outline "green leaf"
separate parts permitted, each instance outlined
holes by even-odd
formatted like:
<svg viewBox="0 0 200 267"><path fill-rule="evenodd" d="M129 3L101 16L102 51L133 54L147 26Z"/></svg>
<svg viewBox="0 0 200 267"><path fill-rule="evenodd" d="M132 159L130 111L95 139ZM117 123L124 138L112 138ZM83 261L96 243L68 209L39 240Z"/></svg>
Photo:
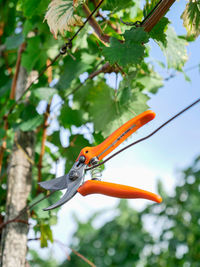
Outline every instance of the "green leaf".
<svg viewBox="0 0 200 267"><path fill-rule="evenodd" d="M60 131L55 131L50 135L48 135L48 141L55 145L55 146L59 146L57 147L61 146L60 137Z"/></svg>
<svg viewBox="0 0 200 267"><path fill-rule="evenodd" d="M38 36L34 36L36 37L29 38L27 42L27 46L25 51L22 55L22 64L27 70L29 72L34 69L35 66L38 61L41 65L43 61L45 64L46 58L46 54L42 50L40 37Z"/></svg>
<svg viewBox="0 0 200 267"><path fill-rule="evenodd" d="M141 62L143 60L145 48L143 44L147 42L148 42L148 35L143 29L138 27L139 28L133 28L130 30L125 31L124 35L125 41L126 42L122 43L118 40L112 37L110 40L110 47L104 47L102 50L104 56L106 60L107 60L112 64L117 63L122 66L125 66L131 64L137 64Z"/></svg>
<svg viewBox="0 0 200 267"><path fill-rule="evenodd" d="M198 1L190 1L187 4L185 9L181 16L181 17L183 20L183 24L187 31L188 36L193 36L196 38L199 36L200 32L200 2Z"/></svg>
<svg viewBox="0 0 200 267"><path fill-rule="evenodd" d="M2 145L3 139L6 135L6 131L2 128L0 128L0 147Z"/></svg>
<svg viewBox="0 0 200 267"><path fill-rule="evenodd" d="M141 83L144 87L145 90L150 91L150 92L155 94L156 92L157 94L158 89L160 89L163 85L163 80L161 76L157 73L152 71L149 76L148 74L146 75L141 76L143 77L138 77L137 82Z"/></svg>
<svg viewBox="0 0 200 267"><path fill-rule="evenodd" d="M63 157L67 159L66 160L65 172L68 172L74 163L78 156L82 148L87 147L85 146L90 146L89 141L83 137L83 135L78 134L76 135L71 135L69 140L70 144L69 147L60 149L60 152Z"/></svg>
<svg viewBox="0 0 200 267"><path fill-rule="evenodd" d="M167 60L168 68L173 68L180 71L188 59L186 47L187 42L183 39L178 37L172 27L168 27L168 28L166 31L167 41L167 45L165 46L161 43L160 42L160 46Z"/></svg>
<svg viewBox="0 0 200 267"><path fill-rule="evenodd" d="M74 110L69 107L70 106L63 105L59 118L59 121L61 125L65 128L69 128L73 125L77 126L78 127L85 123L85 121L83 117L83 112L80 110Z"/></svg>
<svg viewBox="0 0 200 267"><path fill-rule="evenodd" d="M136 43L140 44L147 43L149 41L149 37L147 33L145 32L143 28L137 27L138 28L133 27L129 30L126 30L124 34L123 35L125 39L125 41L131 41L132 43Z"/></svg>
<svg viewBox="0 0 200 267"><path fill-rule="evenodd" d="M32 30L33 30L34 26L32 22L30 20L26 20L24 24L23 31L23 36L26 37L27 37L28 33Z"/></svg>
<svg viewBox="0 0 200 267"><path fill-rule="evenodd" d="M24 38L22 34L19 34L15 35L7 37L5 43L7 51L8 50L16 49L24 42Z"/></svg>
<svg viewBox="0 0 200 267"><path fill-rule="evenodd" d="M168 27L169 22L168 18L163 17L153 28L150 32L149 34L151 38L155 39L154 40L162 42L165 47L167 43L166 37L166 33L165 32L167 29L167 25Z"/></svg>
<svg viewBox="0 0 200 267"><path fill-rule="evenodd" d="M19 125L19 129L23 131L30 131L35 129L40 125L42 124L44 118L43 115L39 115L36 110L34 106L30 105L26 106L25 106L23 111L21 115L21 119L22 121Z"/></svg>
<svg viewBox="0 0 200 267"><path fill-rule="evenodd" d="M111 10L112 12L113 13L132 6L133 4L132 0L126 0L128 1L120 0L111 0L113 1L108 0L106 1L105 2L102 7L103 10Z"/></svg>
<svg viewBox="0 0 200 267"><path fill-rule="evenodd" d="M6 131L4 129L0 128L0 139L4 138L6 134Z"/></svg>
<svg viewBox="0 0 200 267"><path fill-rule="evenodd" d="M53 243L53 236L50 226L47 224L41 224L40 226L41 236L40 240L42 249L43 247L47 247L48 245L47 241L51 241L49 242Z"/></svg>
<svg viewBox="0 0 200 267"><path fill-rule="evenodd" d="M74 93L73 102L73 108L76 109L82 109L87 110L89 105L89 102L88 95L91 89L94 85L94 84L93 80L88 80L87 83L86 83L82 86L80 90L79 90Z"/></svg>
<svg viewBox="0 0 200 267"><path fill-rule="evenodd" d="M189 76L184 72L183 73L184 77L187 82L191 82L191 80Z"/></svg>
<svg viewBox="0 0 200 267"><path fill-rule="evenodd" d="M47 8L49 1L50 0L45 0L36 2L35 0L22 0L21 3L22 9L25 17L31 18L32 16L37 15L44 14L44 13Z"/></svg>
<svg viewBox="0 0 200 267"><path fill-rule="evenodd" d="M41 88L33 89L32 91L34 96L38 98L40 99L38 100L46 100L48 103L54 95L58 93L58 90L54 88L46 87L39 87Z"/></svg>
<svg viewBox="0 0 200 267"><path fill-rule="evenodd" d="M93 122L94 122L95 132L101 132L104 137L106 137L119 127L130 119L144 111L148 108L146 103L149 98L143 93L138 91L132 92L126 87L122 90L119 91L117 95L116 95L114 90L105 84L104 83L100 83L94 87L96 88L92 88L89 96L91 101L91 105L89 109L89 113L91 117Z"/></svg>
<svg viewBox="0 0 200 267"><path fill-rule="evenodd" d="M74 60L70 57L68 56L65 60L64 70L61 75L58 85L58 88L64 90L64 89L68 89L70 87L71 83L74 79L79 77L79 75L86 71L89 65L84 62L81 61L80 54L79 55L78 53L74 55L76 59L77 60Z"/></svg>
<svg viewBox="0 0 200 267"><path fill-rule="evenodd" d="M34 130L39 126L42 124L44 118L42 117L44 116L42 116L38 114L38 115L32 118L28 119L28 120L23 122L19 125L19 129L23 131L30 131Z"/></svg>
<svg viewBox="0 0 200 267"><path fill-rule="evenodd" d="M4 95L9 93L10 92L11 86L12 81L10 79L4 86L0 88L0 97L4 96Z"/></svg>
<svg viewBox="0 0 200 267"><path fill-rule="evenodd" d="M38 219L49 219L52 211L48 212L49 211L44 211L43 209L48 207L49 206L53 204L59 200L62 194L60 191L56 191L58 192L55 192L49 197L43 200L33 207L33 209ZM43 193L41 194L40 194L33 199L30 204L31 205L37 202L37 201L42 199L45 195Z"/></svg>

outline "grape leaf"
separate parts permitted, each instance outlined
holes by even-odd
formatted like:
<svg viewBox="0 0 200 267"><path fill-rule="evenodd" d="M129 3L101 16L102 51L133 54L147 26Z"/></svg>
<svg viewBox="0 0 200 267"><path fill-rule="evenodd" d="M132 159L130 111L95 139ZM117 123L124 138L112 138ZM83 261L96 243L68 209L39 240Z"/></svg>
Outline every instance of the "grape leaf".
<svg viewBox="0 0 200 267"><path fill-rule="evenodd" d="M60 152L62 156L62 157L66 158L65 172L68 172L74 163L78 156L82 148L83 148L90 145L88 140L83 137L83 135L78 134L76 135L71 135L70 138L70 143L69 147L65 148L60 148Z"/></svg>
<svg viewBox="0 0 200 267"><path fill-rule="evenodd" d="M53 88L45 87L40 87L42 88L37 88L32 91L34 96L36 96L36 97L40 99L38 100L43 100L50 101L50 100L53 96L53 95L58 93L57 89Z"/></svg>
<svg viewBox="0 0 200 267"><path fill-rule="evenodd" d="M42 124L43 120L43 116L42 116L38 114L37 116L33 117L31 115L30 119L29 119L26 121L22 122L19 126L20 130L25 131L30 131L35 129L40 125Z"/></svg>
<svg viewBox="0 0 200 267"><path fill-rule="evenodd" d="M83 117L83 112L82 112L79 110L74 110L69 107L70 106L63 105L59 118L59 121L62 126L66 128L70 128L73 124L74 125L78 127L85 123L85 121Z"/></svg>
<svg viewBox="0 0 200 267"><path fill-rule="evenodd" d="M0 96L1 98L6 94L10 93L11 84L11 80L8 80L8 81L4 86L0 88Z"/></svg>
<svg viewBox="0 0 200 267"><path fill-rule="evenodd" d="M122 66L125 66L129 64L137 64L141 62L144 56L144 52L145 48L143 44L148 42L148 34L141 28L134 28L134 26L131 30L127 30L123 35L125 39L126 40L122 43L115 38L112 37L110 40L110 47L104 47L102 50L104 56L106 60L107 60L112 64L117 63Z"/></svg>
<svg viewBox="0 0 200 267"><path fill-rule="evenodd" d="M35 0L21 0L20 2L24 16L30 18L35 15L43 14L46 9L49 2L49 0L38 1L37 4Z"/></svg>
<svg viewBox="0 0 200 267"><path fill-rule="evenodd" d="M154 40L162 42L165 47L167 43L166 36L165 32L169 23L169 22L168 18L163 17L163 18L160 19L160 20L153 28L150 32L149 34L151 38L155 39Z"/></svg>
<svg viewBox="0 0 200 267"><path fill-rule="evenodd" d="M52 231L50 227L50 225L46 224L41 224L40 227L41 236L40 239L40 243L42 248L45 247L49 246L48 245L47 241L49 240L50 241L53 243L53 235Z"/></svg>
<svg viewBox="0 0 200 267"><path fill-rule="evenodd" d="M163 80L161 76L157 73L153 71L152 71L148 74L146 74L141 77L138 77L137 82L141 83L144 87L145 90L150 91L150 92L155 94L156 92L157 94L158 89L162 87L163 85Z"/></svg>
<svg viewBox="0 0 200 267"><path fill-rule="evenodd" d="M60 131L54 131L51 135L47 135L49 136L47 137L49 142L50 142L54 145L59 147L60 145L61 147L60 136Z"/></svg>
<svg viewBox="0 0 200 267"><path fill-rule="evenodd" d="M59 200L62 194L61 191L56 191L58 192L54 192L50 197L45 199L42 201L41 201L39 205L35 205L33 209L36 215L39 219L45 219L50 218L50 216L49 212L44 211L43 209L48 207L49 206L53 204ZM33 199L30 204L31 205L35 203L44 197L44 193L40 194Z"/></svg>
<svg viewBox="0 0 200 267"><path fill-rule="evenodd" d="M35 129L40 125L42 124L43 120L44 119L42 115L39 115L36 111L34 106L30 105L24 107L24 109L20 117L21 117L22 122L19 125L20 130L25 131L30 131Z"/></svg>
<svg viewBox="0 0 200 267"><path fill-rule="evenodd" d="M172 27L168 27L168 28L166 31L167 40L167 44L165 47L160 41L159 44L163 52L166 57L168 68L173 68L180 71L184 65L188 58L187 53L186 47L185 47L187 43L184 39L178 37Z"/></svg>
<svg viewBox="0 0 200 267"><path fill-rule="evenodd" d="M183 24L187 31L188 36L193 36L196 38L199 36L200 32L200 2L198 1L190 1L189 4L188 2L184 11L181 16L181 17L183 20Z"/></svg>
<svg viewBox="0 0 200 267"><path fill-rule="evenodd" d="M133 5L132 0L126 0L128 1L120 0L111 0L113 1L108 0L106 1L105 2L105 3L102 8L104 10L111 10L112 12L116 12L121 10L124 9L125 9L132 6Z"/></svg>
<svg viewBox="0 0 200 267"><path fill-rule="evenodd" d="M45 20L47 20L47 22L50 28L50 30L53 34L56 39L59 31L63 37L65 32L66 31L71 31L71 27L76 25L81 27L82 23L81 18L77 15L74 14L74 1L72 0L55 0L50 2L47 12L45 16ZM76 6L77 6L84 1L78 0L80 1L76 1Z"/></svg>
<svg viewBox="0 0 200 267"><path fill-rule="evenodd" d="M74 55L76 58L76 60L74 60L70 57L67 57L65 61L64 68L64 69L61 75L59 82L57 86L58 88L63 90L70 87L72 80L79 77L79 75L86 71L89 65L82 61L79 53L77 53Z"/></svg>
<svg viewBox="0 0 200 267"><path fill-rule="evenodd" d="M36 37L29 38L27 42L28 42L25 52L22 55L22 64L27 70L29 73L32 70L39 58L41 52L37 52L40 51L40 39L37 35Z"/></svg>
<svg viewBox="0 0 200 267"><path fill-rule="evenodd" d="M135 116L146 110L148 107L146 103L149 98L143 93L138 91L132 92L126 87L122 90L119 91L116 95L114 90L108 86L104 83L100 83L92 89L89 96L91 103L91 105L89 109L89 113L94 123L95 132L101 132L104 137L106 137L123 124L130 119Z"/></svg>
<svg viewBox="0 0 200 267"><path fill-rule="evenodd" d="M18 34L16 35L10 36L6 38L5 45L7 50L10 50L18 48L24 41L23 35L22 34Z"/></svg>

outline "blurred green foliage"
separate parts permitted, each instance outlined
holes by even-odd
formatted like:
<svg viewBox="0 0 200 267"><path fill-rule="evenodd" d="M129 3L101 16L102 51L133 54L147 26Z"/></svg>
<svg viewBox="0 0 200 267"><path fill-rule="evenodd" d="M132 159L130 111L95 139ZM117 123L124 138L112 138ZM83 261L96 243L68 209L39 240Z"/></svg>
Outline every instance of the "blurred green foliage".
<svg viewBox="0 0 200 267"><path fill-rule="evenodd" d="M73 27L72 32L67 32L63 38L54 39L47 25L43 20L50 0L0 0L0 56L0 146L5 137L7 142L7 147L3 158L0 191L0 211L2 220L5 214L7 169L16 131L35 131L35 155L32 176L32 190L28 200L31 204L38 199L38 165L41 152L41 146L47 105L51 105L48 120L49 124L44 156L42 162L42 180L48 180L54 177L52 167L61 158L66 161L65 172L69 170L82 147L96 145L122 124L136 115L148 109L148 100L152 93L156 93L163 85L163 78L154 70L154 66L149 59L150 46L146 45L150 37L156 41L166 57L167 64L161 63L165 71L169 69L181 71L187 59L185 37L179 37L173 29L169 28L169 19L163 18L156 26L157 30L147 34L141 28L129 27L120 22L120 18L125 21L142 20L142 14L149 11L158 1L147 1L144 10L140 8L140 1L107 0L102 6L103 14L98 13L96 17L105 33L111 36L111 47L104 47L103 43L93 34L91 28L88 24L73 41L71 52L76 60L68 55L62 56L54 63L50 74L46 71L31 88L27 98L28 104L9 99L12 82L16 69L19 48L24 43L26 47L22 54L21 63L29 75L34 73L39 74L50 61L59 53L59 49L76 31L78 27ZM87 257L97 261L97 266L130 266L140 261L144 246L153 246L154 239L144 228L142 221L142 215L148 214L148 210L139 214L128 207L126 202L121 202L117 210L118 214L114 221L108 223L98 230L93 228L91 219L87 225L79 223L79 229L77 233L78 245L73 244L80 252L87 253ZM53 242L54 238L51 229L57 220L57 210L46 212L42 211L42 205L50 203L46 201L31 212L30 216L34 223L35 236L40 236L41 247L48 246L48 241ZM103 66L107 61L117 69L115 76L122 79L118 87L113 88L107 84L104 72L92 79L86 78L85 83L83 77L88 77ZM187 234L187 229L183 228L186 233L180 232L179 242L172 241L168 246L171 256L176 250L179 243L183 245L195 242L198 244L198 235L189 235L184 239ZM187 13L191 25L191 19L195 17L195 23L199 24L197 5L190 5ZM72 255L71 261L66 263L78 266L84 263ZM37 254L32 251L32 256L40 266L44 265ZM198 207L198 199L192 195L191 206ZM4 130L4 120L8 114L9 130ZM199 257L195 247L192 251L197 263ZM88 1L89 9L94 10L94 1ZM160 206L164 209L163 205L176 205L167 201ZM165 231L172 232L178 235L173 227ZM91 233L82 235L88 228ZM162 250L160 255L166 255L167 251ZM120 33L113 29L120 26ZM153 259L155 255L151 254L151 261L155 263ZM159 239L165 239L164 232ZM81 7L77 12L82 16ZM190 210L184 217L189 218ZM51 261L45 266L53 266ZM121 43L116 38L126 41ZM157 217L164 216L158 212ZM185 183L188 187L194 184ZM178 223L182 222L182 214ZM188 223L193 222L193 216ZM9 112L14 103L15 107ZM198 220L196 213L194 220ZM182 207L186 203L182 201ZM189 251L191 246L187 245Z"/></svg>
<svg viewBox="0 0 200 267"><path fill-rule="evenodd" d="M94 215L86 222L77 221L78 225L76 233L73 236L72 242L70 246L86 257L98 267L108 266L112 267L123 266L127 267L138 266L150 267L155 266L168 266L172 267L183 266L199 267L200 258L200 211L199 207L200 203L200 199L199 195L200 189L200 157L198 157L191 166L179 174L173 196L169 196L164 190L162 183L159 180L158 189L163 198L163 203L150 205L141 212L138 212L130 208L126 200L121 200L115 211L117 215L110 221L106 223L96 230L93 223L98 220L98 216L103 216L104 211L100 214ZM71 259L58 266L63 267L73 266L82 267L89 266L82 259L73 253L70 254Z"/></svg>

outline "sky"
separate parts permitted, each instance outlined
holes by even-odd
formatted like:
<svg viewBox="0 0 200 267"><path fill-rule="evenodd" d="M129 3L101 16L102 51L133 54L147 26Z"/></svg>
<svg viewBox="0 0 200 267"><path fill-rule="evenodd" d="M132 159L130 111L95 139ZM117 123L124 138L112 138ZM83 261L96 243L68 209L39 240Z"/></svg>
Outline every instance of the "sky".
<svg viewBox="0 0 200 267"><path fill-rule="evenodd" d="M170 197L173 193L174 186L178 183L178 179L180 171L190 165L193 161L200 153L199 141L200 139L200 103L176 119L153 136L147 140L130 148L106 163L106 167L101 180L110 182L119 183L136 187L157 193L156 185L159 178L161 179ZM127 141L118 147L121 148L138 139L147 135L153 131L168 119L200 97L200 78L199 69L196 68L186 73L191 78L191 82L186 81L183 74L178 74L173 78L165 82L164 87L160 89L158 93L152 96L148 103L150 109L156 113L156 118L141 128ZM99 220L95 222L95 227L99 227L114 216L114 208L118 203L118 199L108 197L101 195L94 195L83 197L78 194L70 202L61 208L58 215L58 224L52 227L55 238L65 244L67 253L71 251L66 248L70 245L71 237L76 229L76 225L73 219L73 212L81 221L86 221L95 212L101 210L106 210ZM178 34L185 34L180 17L185 7L186 1L176 1L167 15ZM185 66L185 70L200 63L200 55L199 51L200 43L200 37L195 42L188 44L187 48L189 59ZM152 40L151 44L151 57L158 60L165 62L165 58L159 48ZM66 253L55 243L51 248L55 258L59 261L66 259ZM149 200L129 200L130 205L136 209L140 210L146 205L150 203ZM39 249L39 242L31 242L29 247L39 250L42 256L48 257L48 249ZM58 165L57 176L63 175L63 163ZM160 74L164 77L168 77L169 73L165 72ZM114 83L114 79L111 75L109 82ZM34 234L30 231L30 237ZM159 72L160 67L156 66ZM106 208L110 208L109 212Z"/></svg>

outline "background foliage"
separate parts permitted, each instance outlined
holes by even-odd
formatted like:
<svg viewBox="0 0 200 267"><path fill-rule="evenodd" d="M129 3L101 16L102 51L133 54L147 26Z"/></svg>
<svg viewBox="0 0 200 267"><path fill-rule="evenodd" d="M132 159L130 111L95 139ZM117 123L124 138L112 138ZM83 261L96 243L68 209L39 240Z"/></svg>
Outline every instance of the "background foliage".
<svg viewBox="0 0 200 267"><path fill-rule="evenodd" d="M73 57L67 55L59 58L33 85L24 98L28 99L28 105L10 98L11 85L16 69L16 64L19 48L25 44L25 49L21 57L21 64L29 74L30 80L36 77L49 62L53 60L59 49L76 31L78 27L72 27L70 32L59 30L64 35L55 40L46 23L42 23L50 0L17 0L8 1L0 0L0 51L1 55L0 70L0 146L6 138L7 147L3 155L0 192L0 208L2 221L5 214L6 190L6 171L14 140L14 135L17 130L26 131L34 131L36 140L32 182L32 191L28 201L35 201L45 193L41 193L37 183L39 179L46 180L54 177L52 166L62 157L66 162L65 172L68 171L79 153L80 149L86 146L98 144L106 137L122 124L134 116L148 109L148 99L163 86L163 78L154 69L154 64L150 62L149 57L150 45L148 40L154 40L159 46L166 58L166 63L160 62L164 69L175 70L183 73L183 67L188 58L186 48L187 42L194 41L199 33L199 18L200 12L199 1L189 1L182 16L187 32L187 36L177 36L168 19L164 16L150 33L146 33L142 28L130 27L120 22L120 17L124 21L137 21L143 19L158 1L147 1L142 8L139 0L135 1L105 1L101 9L95 16L105 35L109 35L110 41L108 46L93 32L92 27L87 24L74 40L71 51ZM86 224L79 223L79 229L73 242L74 248L90 258L98 266L123 266L128 266L141 260L141 255L145 255L144 262L146 266L167 264L170 255L171 266L188 262L198 265L199 258L198 247L193 248L192 243L198 244L198 216L197 212L199 183L198 158L193 166L184 172L183 185L177 188L174 198L168 199L158 208L153 206L148 208L140 215L128 207L127 202L121 202L117 209L118 215L113 221L106 224L100 229L94 229L92 225L93 218ZM57 223L57 210L43 212L42 209L60 197L58 193L34 208L30 215L34 225L35 235L41 243L41 247L48 247L48 241L55 242L51 230L51 226ZM156 220L167 221L166 229L162 227L161 233L156 241L150 233L144 230L142 218L151 212ZM116 84L115 89L108 85L105 73L116 73ZM71 260L63 265L86 266L77 256L72 255ZM76 14L84 19L85 15L81 7L81 3L77 2ZM44 140L46 144L44 156L42 158L42 170L38 163L41 157L41 146ZM35 260L42 267L42 261L36 252L32 252L32 256ZM107 62L111 65L106 70L94 75L95 71L101 69ZM87 6L93 11L96 1L88 1ZM192 189L195 193L190 196L186 194L188 189ZM48 133L45 141L43 132L48 126ZM117 86L117 76L121 81ZM8 127L4 126L7 117ZM121 243L117 242L120 233ZM10 107L14 107L9 114ZM131 216L126 217L129 211Z"/></svg>

